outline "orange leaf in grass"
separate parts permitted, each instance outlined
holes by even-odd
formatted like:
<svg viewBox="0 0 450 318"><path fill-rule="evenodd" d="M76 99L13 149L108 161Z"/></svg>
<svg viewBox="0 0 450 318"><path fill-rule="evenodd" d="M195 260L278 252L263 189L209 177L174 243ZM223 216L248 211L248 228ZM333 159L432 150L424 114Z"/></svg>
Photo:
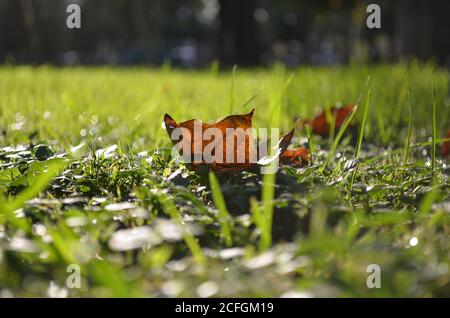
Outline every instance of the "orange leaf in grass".
<svg viewBox="0 0 450 318"><path fill-rule="evenodd" d="M310 162L310 153L308 149L306 148L298 147L300 148L288 149L283 153L280 156L280 162L281 164L290 165L301 167Z"/></svg>
<svg viewBox="0 0 450 318"><path fill-rule="evenodd" d="M309 124L311 128L314 133L325 137L329 135L330 129L330 124L327 117L326 111L324 111L311 120L306 120L305 123ZM353 110L355 106L352 104L348 104L342 108L330 107L330 115L334 118L335 124L335 130L339 129L347 117Z"/></svg>
<svg viewBox="0 0 450 318"><path fill-rule="evenodd" d="M450 155L450 141L447 141L443 143L441 147L441 155L442 157L446 157ZM450 129L447 134L447 138L450 138Z"/></svg>
<svg viewBox="0 0 450 318"><path fill-rule="evenodd" d="M192 119L178 124L170 115L165 114L164 119L166 130L173 143L178 149L180 153L193 169L199 168L206 166L214 170L243 170L257 167L260 154L258 152L259 148L254 142L252 127L252 120L254 109L250 113L239 115L231 115L213 124L205 124L195 119ZM283 153L289 144L293 136L293 131L280 139L278 154ZM205 153L208 154L205 158Z"/></svg>

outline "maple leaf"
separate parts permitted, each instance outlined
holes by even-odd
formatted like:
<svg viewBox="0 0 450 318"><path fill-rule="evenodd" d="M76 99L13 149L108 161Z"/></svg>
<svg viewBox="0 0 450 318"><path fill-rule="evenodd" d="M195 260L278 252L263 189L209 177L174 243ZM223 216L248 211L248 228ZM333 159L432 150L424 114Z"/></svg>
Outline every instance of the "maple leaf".
<svg viewBox="0 0 450 318"><path fill-rule="evenodd" d="M252 127L252 121L254 110L244 115L232 115L228 116L214 124L205 124L195 118L178 124L170 115L165 114L164 121L166 130L174 145L178 148L179 152L194 170L203 166L216 170L241 170L254 168L260 165L269 163L275 159L286 150L293 136L293 130L288 134L282 137L277 145L277 151L270 157L265 157L266 160L258 160L262 154L258 152L260 148L255 145ZM205 152L212 156L205 156Z"/></svg>
<svg viewBox="0 0 450 318"><path fill-rule="evenodd" d="M300 167L310 162L310 153L308 149L306 148L301 147L297 148L291 149L286 149L280 156L280 163L286 165L291 165Z"/></svg>
<svg viewBox="0 0 450 318"><path fill-rule="evenodd" d="M303 121L304 124L308 124L310 126L313 133L320 135L324 137L328 136L330 131L330 123L328 120L326 111L324 111L312 119ZM348 104L345 106L340 108L332 107L330 109L330 115L334 118L335 126L335 130L339 129L349 114L353 111L355 106L352 104Z"/></svg>

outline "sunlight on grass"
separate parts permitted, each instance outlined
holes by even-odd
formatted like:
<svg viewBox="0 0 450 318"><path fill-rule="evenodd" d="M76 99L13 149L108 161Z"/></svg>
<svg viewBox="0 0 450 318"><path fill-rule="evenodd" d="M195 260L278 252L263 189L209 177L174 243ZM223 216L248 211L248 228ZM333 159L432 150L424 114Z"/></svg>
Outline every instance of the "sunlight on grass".
<svg viewBox="0 0 450 318"><path fill-rule="evenodd" d="M410 297L449 296L449 209L450 195L449 160L441 156L440 147L450 126L449 73L430 64L410 64L287 69L282 64L266 69L234 69L222 72L216 62L203 71L181 71L166 63L161 69L152 68L76 67L72 68L0 66L0 291L19 297L48 296L48 290L56 284L69 297L198 297L207 285L213 297L277 297L298 293L319 297ZM262 174L260 168L228 174L199 169L195 170L171 155L172 145L162 124L164 112L181 121L196 118L208 123L231 114L243 114L255 107L253 126L288 131L333 105L351 103L357 95L359 104L340 127L325 137L315 135L308 125L296 130L289 148L304 147L310 149L312 160L298 165L274 163L272 173ZM367 264L378 264L383 270L383 288L372 290L365 285ZM65 284L68 264L79 265L82 275L82 289L67 289Z"/></svg>

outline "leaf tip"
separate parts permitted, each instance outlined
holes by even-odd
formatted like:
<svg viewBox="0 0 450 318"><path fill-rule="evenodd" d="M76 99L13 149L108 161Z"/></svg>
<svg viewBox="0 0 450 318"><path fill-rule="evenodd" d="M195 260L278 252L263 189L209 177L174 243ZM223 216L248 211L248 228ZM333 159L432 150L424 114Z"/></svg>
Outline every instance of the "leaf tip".
<svg viewBox="0 0 450 318"><path fill-rule="evenodd" d="M168 114L166 113L164 116L164 122L166 127L170 128L174 128L177 124L175 120Z"/></svg>

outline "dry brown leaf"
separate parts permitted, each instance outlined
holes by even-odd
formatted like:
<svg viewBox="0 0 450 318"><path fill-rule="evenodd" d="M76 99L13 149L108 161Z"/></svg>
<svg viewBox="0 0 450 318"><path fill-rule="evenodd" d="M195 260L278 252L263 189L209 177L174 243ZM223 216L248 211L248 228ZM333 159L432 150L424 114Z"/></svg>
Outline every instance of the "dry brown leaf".
<svg viewBox="0 0 450 318"><path fill-rule="evenodd" d="M170 138L175 129L180 128L186 129L189 133L179 139L173 140L171 139L174 145L178 144L180 151L180 155L184 155L182 149L190 149L190 166L194 169L201 166L206 166L214 170L242 170L249 169L259 166L256 159L259 158L258 149L254 149L253 137L249 128L252 128L252 120L254 109L250 112L242 115L231 115L213 124L205 124L195 119L192 119L178 124L170 115L165 114L164 121L167 132ZM222 153L217 155L213 151L213 155L220 160L214 160L207 162L203 159L203 154L206 147L210 147L214 145L215 149L222 149ZM282 137L278 145L280 154L286 150L293 136L293 129L290 133ZM210 139L202 138L198 138L194 132L198 126L198 136L202 136L207 129L214 128L219 132L218 136L212 135ZM235 129L235 133L234 138L227 138L227 128ZM227 160L227 151L233 154L233 161Z"/></svg>
<svg viewBox="0 0 450 318"><path fill-rule="evenodd" d="M311 120L307 120L303 122L310 126L313 133L320 135L324 137L328 136L330 131L330 124L328 121L326 111L324 111ZM353 110L355 106L352 104L348 104L342 108L330 107L330 113L333 118L335 118L335 130L339 129L347 117Z"/></svg>
<svg viewBox="0 0 450 318"><path fill-rule="evenodd" d="M299 167L303 166L309 163L310 161L310 154L309 149L301 147L297 148L291 149L288 149L283 153L280 156L280 163L286 165L291 165Z"/></svg>

